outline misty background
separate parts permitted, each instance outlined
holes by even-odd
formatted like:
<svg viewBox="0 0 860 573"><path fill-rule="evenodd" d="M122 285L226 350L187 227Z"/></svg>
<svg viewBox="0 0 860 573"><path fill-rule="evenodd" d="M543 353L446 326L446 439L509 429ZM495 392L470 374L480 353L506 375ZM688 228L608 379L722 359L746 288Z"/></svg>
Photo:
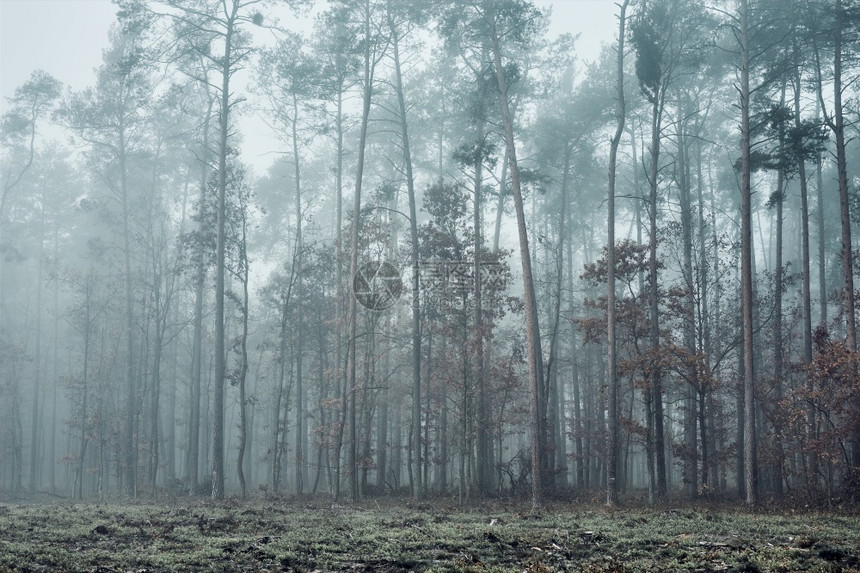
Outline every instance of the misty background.
<svg viewBox="0 0 860 573"><path fill-rule="evenodd" d="M717 0L707 5L688 0L435 2L211 0L1 1L0 6L0 170L0 492L5 498L76 497L326 495L335 499L380 496L523 497L538 506L548 497L628 496L658 503L673 496L744 499L798 495L829 500L855 495L860 463L860 415L854 283L857 216L860 4L855 0Z"/></svg>

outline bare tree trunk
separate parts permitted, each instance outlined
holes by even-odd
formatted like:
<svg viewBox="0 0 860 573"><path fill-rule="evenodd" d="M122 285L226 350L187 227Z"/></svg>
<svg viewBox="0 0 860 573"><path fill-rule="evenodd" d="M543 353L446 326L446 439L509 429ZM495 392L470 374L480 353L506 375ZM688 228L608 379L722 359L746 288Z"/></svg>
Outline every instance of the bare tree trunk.
<svg viewBox="0 0 860 573"><path fill-rule="evenodd" d="M846 147L842 98L843 87L842 77L843 55L843 24L848 15L842 0L836 0L835 13L833 75L833 96L834 110L832 116L825 118L835 137L837 162L837 172L840 201L842 251L841 256L844 281L842 299L846 333L846 345L853 354L857 349L856 317L853 269L853 250L850 213L850 201L847 172ZM860 426L854 428L852 439L852 450L851 465L855 472L860 468ZM852 404L855 412L860 412L860 404ZM818 98L822 98L821 89Z"/></svg>
<svg viewBox="0 0 860 573"><path fill-rule="evenodd" d="M440 476L439 487L439 494L443 495L447 492L448 478L448 402L447 385L443 383L441 386L441 393L440 400L442 401L440 418L440 463L439 472ZM442 344L441 356L447 355L447 339L443 337ZM432 337L428 343L428 356L432 348Z"/></svg>
<svg viewBox="0 0 860 573"><path fill-rule="evenodd" d="M781 169L777 176L777 192L778 196L776 207L776 258L774 282L775 298L774 313L774 398L778 405L783 396L783 364L784 360L783 349L783 331L782 327L783 313L782 295L784 278L783 265L783 196L784 177ZM773 472L774 492L777 497L782 497L783 468L784 458L782 443L782 427L775 421L773 438L775 451L773 463Z"/></svg>
<svg viewBox="0 0 860 573"><path fill-rule="evenodd" d="M206 159L209 147L209 125L215 98L209 96L207 108L203 123L201 153L203 154L201 163L199 203L199 238L196 247L197 263L195 281L195 296L193 326L192 357L189 403L189 425L186 467L189 491L192 495L197 490L199 483L200 409L202 368L202 343L203 333L202 328L204 288L206 274L205 255L205 247L203 240L207 218L205 217L207 182L210 167Z"/></svg>
<svg viewBox="0 0 860 573"><path fill-rule="evenodd" d="M52 377L54 381L52 385L51 421L49 445L48 450L49 476L50 490L53 494L56 490L56 450L57 434L56 430L57 412L57 390L59 374L59 281L54 281L53 296L53 310L54 316L52 334ZM58 217L54 217L53 242L53 265L59 265L59 226Z"/></svg>
<svg viewBox="0 0 860 573"><path fill-rule="evenodd" d="M818 272L819 294L819 325L827 328L828 320L828 295L826 271L826 237L824 193L822 175L822 160L821 153L818 153L816 159L816 177L818 244ZM819 468L819 461L816 452L810 452L808 458L810 465L810 470L807 474L807 488L811 491L817 487ZM808 439L814 440L817 436L816 406L810 402L807 413L807 431ZM816 118L821 110L821 103L823 98L821 94L821 84L820 79L817 87L819 96L817 100L816 111ZM813 388L812 380L807 380L807 390L812 392Z"/></svg>
<svg viewBox="0 0 860 573"><path fill-rule="evenodd" d="M573 422L571 430L573 434L574 450L574 459L576 463L576 486L581 492L585 487L585 481L582 432L582 415L580 398L580 388L578 354L576 346L577 342L575 332L571 332L570 346L571 376L573 411ZM572 240L567 240L568 276L568 291L573 293L573 275ZM574 304L572 296L568 300L568 312L570 316L574 316Z"/></svg>
<svg viewBox="0 0 860 573"><path fill-rule="evenodd" d="M828 321L828 298L826 274L826 234L824 194L822 176L822 158L820 153L816 158L816 191L817 199L816 203L818 235L818 272L819 294L819 324L827 326Z"/></svg>
<svg viewBox="0 0 860 573"><path fill-rule="evenodd" d="M809 225L808 186L805 159L801 158L798 163L798 176L801 194L801 230L802 252L801 256L802 268L802 297L803 319L803 359L805 364L812 364L812 338L811 291ZM802 87L801 83L799 47L796 38L793 43L794 60L796 68L794 78L794 101L795 127L801 127L801 115L800 98ZM811 381L807 375L807 386Z"/></svg>
<svg viewBox="0 0 860 573"><path fill-rule="evenodd" d="M615 207L617 154L626 119L623 66L626 10L630 0L625 0L620 8L617 52L616 85L617 108L616 113L617 126L610 143L607 204L607 328L608 350L607 362L608 370L608 428L606 454L607 482L606 487L606 505L616 505L618 501L617 467L619 450L618 443L618 387L616 322L617 318L616 299Z"/></svg>
<svg viewBox="0 0 860 573"><path fill-rule="evenodd" d="M549 444L555 444L553 460L547 460L547 464L553 471L550 486L558 487L557 479L566 460L560 456L563 442L563 412L560 402L558 367L560 347L561 312L564 278L564 250L567 233L567 214L570 161L572 153L572 145L566 142L563 154L563 160L558 235L555 256L555 282L550 320L551 325L548 357L545 376L548 383L547 410L545 416L547 423L546 436Z"/></svg>
<svg viewBox="0 0 860 573"><path fill-rule="evenodd" d="M685 314L683 321L683 336L684 346L690 358L691 371L687 371L689 378L683 388L684 396L684 446L682 480L686 494L691 498L697 496L697 470L698 452L696 435L697 409L696 390L699 384L695 323L694 281L693 274L692 207L690 173L688 154L689 141L686 131L685 106L679 98L678 107L677 178L679 190L679 196L682 237L682 268L685 290L684 300Z"/></svg>
<svg viewBox="0 0 860 573"><path fill-rule="evenodd" d="M657 197L662 107L659 96L655 96L652 106L652 115L650 160L649 229L649 295L650 345L652 363L649 367L649 380L653 413L653 437L652 444L656 465L656 497L661 500L667 493L663 406L661 372L656 360L660 350L659 310L659 295L657 269Z"/></svg>
<svg viewBox="0 0 860 573"><path fill-rule="evenodd" d="M42 294L44 247L44 208L43 206L39 241L37 283L36 288L36 320L35 347L33 359L34 366L33 381L33 399L31 425L31 434L29 488L31 492L35 491L39 483L39 476L41 472L41 436L40 427L41 375Z"/></svg>
<svg viewBox="0 0 860 573"><path fill-rule="evenodd" d="M80 423L80 444L77 475L76 480L76 496L80 501L83 497L83 485L86 451L88 442L87 427L88 419L87 412L89 387L88 389L89 375L88 368L89 362L91 331L91 312L93 281L93 273L90 269L85 280L85 287L84 337L84 350L82 380L82 399Z"/></svg>
<svg viewBox="0 0 860 573"><path fill-rule="evenodd" d="M540 418L539 393L543 383L543 372L538 314L528 237L527 233L513 128L513 120L509 108L507 86L503 69L498 34L493 20L491 31L492 49L509 160L517 222L524 287L524 294L529 370L530 414L530 428L532 443L532 507L537 508L543 504L543 477L542 473L543 451L542 437L543 433L543 425Z"/></svg>
<svg viewBox="0 0 860 573"><path fill-rule="evenodd" d="M842 101L842 52L843 36L842 31L843 19L847 17L844 10L842 0L836 0L836 27L834 33L834 74L833 83L834 113L829 122L836 141L837 169L839 190L842 237L842 262L844 282L843 311L846 323L846 343L850 351L856 351L857 345L852 246L849 191L847 177L846 148ZM860 465L860 443L855 442L853 464Z"/></svg>
<svg viewBox="0 0 860 573"><path fill-rule="evenodd" d="M272 435L270 479L273 494L278 496L280 485L281 461L281 452L283 448L281 441L282 424L281 417L281 408L284 392L284 383L286 364L286 345L289 303L292 290L288 288L285 296L282 301L281 320L279 338L278 369L272 413Z"/></svg>
<svg viewBox="0 0 860 573"><path fill-rule="evenodd" d="M358 261L358 245L360 221L361 199L365 151L372 93L373 71L376 63L371 61L370 2L366 0L364 7L364 20L365 42L364 66L363 108L358 150L356 178L351 233L351 244L350 277L354 277L357 271ZM353 502L359 498L356 457L357 440L356 401L356 358L357 312L355 295L349 298L349 331L347 366L349 409L349 445L348 456L350 495Z"/></svg>
<svg viewBox="0 0 860 573"><path fill-rule="evenodd" d="M224 304L225 252L225 232L228 140L229 132L230 87L232 48L232 42L239 1L233 0L230 14L226 20L225 42L222 69L218 171L216 234L215 319L215 352L213 432L212 498L216 500L224 499L224 383L226 375Z"/></svg>
<svg viewBox="0 0 860 573"><path fill-rule="evenodd" d="M161 381L160 372L163 353L164 325L161 316L161 310L156 302L156 317L152 369L150 380L151 384L150 393L150 451L149 484L151 496L156 497L156 488L158 469L160 462L160 443L159 424L160 402L160 387ZM154 280L158 281L160 277L154 276ZM161 295L157 291L156 297Z"/></svg>
<svg viewBox="0 0 860 573"><path fill-rule="evenodd" d="M711 366L712 349L711 344L711 318L709 312L709 262L707 257L706 242L706 223L704 213L704 199L702 169L702 148L701 141L696 141L697 161L697 190L698 240L698 282L700 291L701 339L703 358L702 370L705 375L699 382L698 389L698 410L701 447L701 476L702 490L707 496L716 484L709 481L711 472L709 455L712 450L711 446L713 427L709 424L711 410L706 410L709 392L713 391L708 382Z"/></svg>
<svg viewBox="0 0 860 573"><path fill-rule="evenodd" d="M126 161L125 151L126 147L124 130L121 124L119 139L120 187L123 224L123 241L125 288L126 371L127 390L125 436L125 490L127 495L135 497L137 492L136 481L137 458L136 451L136 428L137 384L134 378L133 323L133 293L131 272L130 233L130 207L128 203L128 191Z"/></svg>
<svg viewBox="0 0 860 573"><path fill-rule="evenodd" d="M417 215L413 173L406 113L406 107L403 89L399 50L399 36L396 24L389 19L392 36L392 43L395 71L395 87L397 94L405 175L408 195L410 232L410 251L412 270L412 307L411 311L412 347L412 441L411 446L413 450L412 459L415 466L413 473L414 477L412 496L416 499L422 498L424 494L421 448L421 342L419 264L419 246L417 226Z"/></svg>
<svg viewBox="0 0 860 573"><path fill-rule="evenodd" d="M501 174L499 185L499 190L493 239L493 252L498 252L500 239L501 228L501 224L505 206L506 198L508 192L507 185L507 176L509 169L509 157L506 148L503 158Z"/></svg>
<svg viewBox="0 0 860 573"><path fill-rule="evenodd" d="M485 349L484 344L481 279L480 280L483 245L482 216L483 205L482 200L485 123L484 114L485 101L483 87L479 85L479 103L477 129L477 140L478 152L475 157L473 189L474 200L473 205L473 227L475 246L475 258L473 264L474 283L473 288L475 307L474 311L475 355L475 384L478 390L477 419L477 466L478 488L480 493L486 495L492 492L494 474L493 470L492 439L489 432L491 422L485 376Z"/></svg>
<svg viewBox="0 0 860 573"><path fill-rule="evenodd" d="M750 110L749 57L748 0L740 0L740 40L741 74L739 90L740 96L741 126L741 281L744 374L743 378L744 420L744 478L745 500L748 505L758 505L758 479L755 407L755 391L753 331L753 307L752 252L750 145L750 129L749 114Z"/></svg>
<svg viewBox="0 0 860 573"><path fill-rule="evenodd" d="M336 169L335 173L336 193L336 256L337 260L336 273L337 294L336 307L336 338L335 367L338 397L341 401L341 414L337 429L337 437L335 447L329 455L334 458L335 469L331 484L333 501L337 502L340 496L342 447L345 413L347 408L345 371L343 370L342 353L344 288L343 273L343 218L342 214L343 204L343 186L342 182L343 168L343 137L344 133L342 104L343 92L341 83L338 90L337 97L336 126Z"/></svg>
<svg viewBox="0 0 860 573"><path fill-rule="evenodd" d="M243 499L247 496L246 479L244 472L245 453L248 442L249 425L247 411L246 380L248 369L248 359L247 344L249 313L249 260L247 256L247 218L246 207L243 202L240 215L241 219L242 235L239 247L241 280L242 284L242 331L240 341L240 368L238 377L239 395L240 430L237 460L237 473Z"/></svg>
<svg viewBox="0 0 860 573"><path fill-rule="evenodd" d="M304 414L303 361L303 339L304 327L302 314L304 306L303 299L303 252L302 219L300 165L299 161L297 128L298 116L298 97L294 90L293 95L292 140L294 163L294 183L296 219L296 240L295 244L296 252L294 256L296 280L296 295L298 312L294 324L296 340L295 358L296 364L296 409L295 476L296 482L295 486L297 495L303 495L306 467L304 458L306 433Z"/></svg>
<svg viewBox="0 0 860 573"><path fill-rule="evenodd" d="M177 474L176 467L176 415L178 368L178 354L179 350L177 346L172 346L170 354L170 375L171 382L168 392L168 410L167 415L168 419L167 430L167 477L172 483L176 478ZM172 321L174 324L178 323L178 307L174 305L172 313Z"/></svg>

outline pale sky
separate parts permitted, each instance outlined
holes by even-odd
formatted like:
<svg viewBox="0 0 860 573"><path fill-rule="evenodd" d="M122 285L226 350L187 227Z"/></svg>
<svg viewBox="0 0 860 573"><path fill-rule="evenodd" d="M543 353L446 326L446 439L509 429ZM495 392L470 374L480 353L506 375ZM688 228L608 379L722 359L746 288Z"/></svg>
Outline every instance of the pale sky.
<svg viewBox="0 0 860 573"><path fill-rule="evenodd" d="M94 69L100 65L102 51L107 45L109 28L115 20L115 6L108 0L0 0L0 112L8 108L6 99L14 94L14 90L28 79L33 70L43 69L72 89L79 90L93 84L95 78ZM555 0L535 2L541 6L553 5L550 34L553 38L561 33L582 34L577 46L579 60L593 61L599 53L601 43L611 41L615 35L617 6L613 0ZM243 128L247 144L255 136Z"/></svg>
<svg viewBox="0 0 860 573"><path fill-rule="evenodd" d="M3 97L3 108L7 105L5 99L14 94L14 90L28 79L33 70L42 68L73 89L81 89L95 82L93 69L100 64L102 50L107 46L108 31L115 18L115 7L109 0L0 0L0 91Z"/></svg>

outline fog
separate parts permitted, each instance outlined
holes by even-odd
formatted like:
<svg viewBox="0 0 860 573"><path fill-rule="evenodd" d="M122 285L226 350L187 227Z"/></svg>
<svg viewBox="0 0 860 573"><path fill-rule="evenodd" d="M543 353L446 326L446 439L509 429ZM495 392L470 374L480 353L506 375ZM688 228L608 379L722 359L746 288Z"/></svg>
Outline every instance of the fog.
<svg viewBox="0 0 860 573"><path fill-rule="evenodd" d="M732 499L751 504L792 495L827 502L855 495L860 464L860 413L854 275L858 133L860 8L855 1L815 2L651 0L535 3L523 0L274 2L253 0L120 0L116 2L2 3L2 198L0 202L0 500L317 496L336 501L388 497L469 501L501 497L541 504L593 495L602 500Z"/></svg>

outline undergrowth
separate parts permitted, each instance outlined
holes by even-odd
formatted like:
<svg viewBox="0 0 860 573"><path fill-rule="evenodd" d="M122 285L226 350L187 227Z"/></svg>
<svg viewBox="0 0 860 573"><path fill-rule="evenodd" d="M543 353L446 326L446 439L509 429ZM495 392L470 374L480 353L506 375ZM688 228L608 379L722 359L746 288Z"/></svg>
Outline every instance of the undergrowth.
<svg viewBox="0 0 860 573"><path fill-rule="evenodd" d="M184 504L154 505L121 503L0 505L0 571L133 571L140 573L175 571L574 571L860 571L860 519L853 513L747 512L733 507L628 508L618 509L557 503L538 512L523 506L487 503L463 509L441 503L376 502L336 505L320 500L310 501L280 500L216 503L191 499Z"/></svg>

